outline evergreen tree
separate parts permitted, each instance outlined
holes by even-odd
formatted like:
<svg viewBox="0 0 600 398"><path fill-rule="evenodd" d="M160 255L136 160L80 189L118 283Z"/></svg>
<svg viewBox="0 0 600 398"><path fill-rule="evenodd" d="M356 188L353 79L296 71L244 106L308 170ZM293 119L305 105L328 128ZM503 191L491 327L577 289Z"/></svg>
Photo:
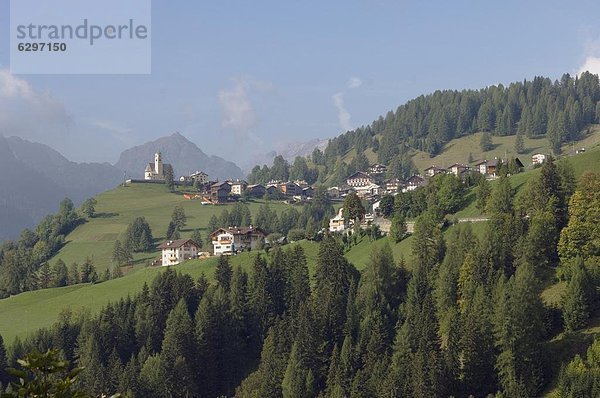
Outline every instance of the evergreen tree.
<svg viewBox="0 0 600 398"><path fill-rule="evenodd" d="M95 207L97 203L96 199L92 198L90 198L83 202L81 206L81 210L85 216L86 215L89 219L90 218L94 217L95 211Z"/></svg>
<svg viewBox="0 0 600 398"><path fill-rule="evenodd" d="M494 148L493 147L493 146L491 134L487 132L484 132L481 137L480 142L480 147L483 152L486 152Z"/></svg>
<svg viewBox="0 0 600 398"><path fill-rule="evenodd" d="M522 154L524 151L524 140L522 134L518 133L517 133L515 137L514 149L517 154Z"/></svg>
<svg viewBox="0 0 600 398"><path fill-rule="evenodd" d="M44 262L40 268L39 273L39 288L41 289L45 289L51 286L53 281L53 274L52 270L49 265L48 262Z"/></svg>
<svg viewBox="0 0 600 398"><path fill-rule="evenodd" d="M483 213L485 210L487 205L487 201L490 195L491 191L491 187L489 183L486 178L481 178L476 188L476 206L479 211Z"/></svg>
<svg viewBox="0 0 600 398"><path fill-rule="evenodd" d="M69 270L69 285L74 285L80 283L80 273L78 264L75 262L73 262L70 267Z"/></svg>
<svg viewBox="0 0 600 398"><path fill-rule="evenodd" d="M401 212L396 212L393 217L391 221L390 232L389 231L390 237L394 243L398 243L405 237L407 229L405 219Z"/></svg>
<svg viewBox="0 0 600 398"><path fill-rule="evenodd" d="M343 212L345 220L362 220L365 214L365 210L358 196L354 193L349 193L345 199L343 205Z"/></svg>
<svg viewBox="0 0 600 398"><path fill-rule="evenodd" d="M228 256L219 256L217 266L215 272L215 277L217 284L221 287L226 291L229 291L231 283L231 280L233 272L231 264L230 264Z"/></svg>
<svg viewBox="0 0 600 398"><path fill-rule="evenodd" d="M165 167L164 170L165 183L167 188L170 192L173 192L175 186L173 169L170 167Z"/></svg>
<svg viewBox="0 0 600 398"><path fill-rule="evenodd" d="M126 246L122 246L120 241L116 240L113 247L113 251L112 258L114 263L119 267L124 264L127 264L133 261L133 256L129 250Z"/></svg>
<svg viewBox="0 0 600 398"><path fill-rule="evenodd" d="M562 309L563 319L566 331L574 331L586 326L590 315L590 299L588 294L589 288L589 281L586 271L580 263L576 263L565 293L562 300Z"/></svg>
<svg viewBox="0 0 600 398"><path fill-rule="evenodd" d="M185 212L182 206L180 205L179 205L174 208L171 218L172 221L175 225L180 230L186 225L187 219Z"/></svg>
<svg viewBox="0 0 600 398"><path fill-rule="evenodd" d="M194 229L190 238L193 241L199 245L200 249L202 249L203 244L203 240L200 233L199 229Z"/></svg>
<svg viewBox="0 0 600 398"><path fill-rule="evenodd" d="M60 259L54 264L54 283L55 287L60 287L68 285L68 270L66 264Z"/></svg>
<svg viewBox="0 0 600 398"><path fill-rule="evenodd" d="M164 368L163 372L165 376L164 384L173 397L185 397L197 395L197 389L194 378L194 364L196 360L194 336L192 322L188 312L187 306L183 297L169 314L166 324L160 357L160 361Z"/></svg>

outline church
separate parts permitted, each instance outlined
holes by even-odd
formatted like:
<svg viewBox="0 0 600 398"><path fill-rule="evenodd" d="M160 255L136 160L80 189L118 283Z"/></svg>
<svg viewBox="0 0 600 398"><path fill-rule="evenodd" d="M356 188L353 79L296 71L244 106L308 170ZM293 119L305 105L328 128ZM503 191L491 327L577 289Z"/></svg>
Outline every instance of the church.
<svg viewBox="0 0 600 398"><path fill-rule="evenodd" d="M171 172L171 176L173 176L173 170L171 164L167 164L162 162L161 151L156 151L154 158L154 163L148 163L145 169L144 178L146 180L151 180L162 181L166 180L166 174L170 170Z"/></svg>

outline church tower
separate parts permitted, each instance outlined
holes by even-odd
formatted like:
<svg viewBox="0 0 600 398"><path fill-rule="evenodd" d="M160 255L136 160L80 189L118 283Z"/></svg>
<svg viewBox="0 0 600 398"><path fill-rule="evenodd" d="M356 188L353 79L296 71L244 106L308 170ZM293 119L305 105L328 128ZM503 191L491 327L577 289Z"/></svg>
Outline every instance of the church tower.
<svg viewBox="0 0 600 398"><path fill-rule="evenodd" d="M155 152L155 165L154 170L157 175L158 179L164 177L163 169L163 165L160 151Z"/></svg>

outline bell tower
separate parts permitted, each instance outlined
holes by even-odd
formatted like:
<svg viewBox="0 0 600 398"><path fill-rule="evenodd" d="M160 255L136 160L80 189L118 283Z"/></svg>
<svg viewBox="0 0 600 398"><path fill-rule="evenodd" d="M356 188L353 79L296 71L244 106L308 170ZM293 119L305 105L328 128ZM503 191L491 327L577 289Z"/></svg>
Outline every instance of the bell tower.
<svg viewBox="0 0 600 398"><path fill-rule="evenodd" d="M155 171L159 178L162 177L163 177L163 165L160 151L157 151L155 154L155 168L154 166Z"/></svg>

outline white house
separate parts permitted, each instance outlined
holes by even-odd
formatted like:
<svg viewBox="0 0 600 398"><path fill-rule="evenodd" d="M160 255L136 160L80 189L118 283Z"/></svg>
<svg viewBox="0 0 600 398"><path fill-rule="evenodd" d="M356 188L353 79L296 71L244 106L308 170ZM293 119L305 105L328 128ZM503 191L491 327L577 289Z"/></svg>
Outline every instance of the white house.
<svg viewBox="0 0 600 398"><path fill-rule="evenodd" d="M227 255L235 253L237 251L248 250L255 250L258 246L260 241L265 239L266 234L259 228L251 226L247 227L236 227L220 228L211 234L211 238L215 255Z"/></svg>
<svg viewBox="0 0 600 398"><path fill-rule="evenodd" d="M334 217L330 219L329 227L329 231L332 232L340 232L344 231L347 227L347 225L343 216L343 208L340 208L337 215Z"/></svg>
<svg viewBox="0 0 600 398"><path fill-rule="evenodd" d="M532 155L532 164L534 165L543 164L546 160L546 156L547 155L538 153L539 154L536 154Z"/></svg>
<svg viewBox="0 0 600 398"><path fill-rule="evenodd" d="M367 186L373 183L373 179L369 174L362 172L358 171L347 178L347 184L351 187L355 187Z"/></svg>
<svg viewBox="0 0 600 398"><path fill-rule="evenodd" d="M402 190L402 192L407 192L412 191L420 187L427 185L427 181L425 179L418 175L413 175L407 180L407 184L406 185Z"/></svg>
<svg viewBox="0 0 600 398"><path fill-rule="evenodd" d="M163 266L176 265L186 260L198 257L200 247L197 243L190 239L181 239L177 240L169 240L162 243L158 248L161 249L162 253L161 257Z"/></svg>
<svg viewBox="0 0 600 398"><path fill-rule="evenodd" d="M231 186L231 192L232 194L241 196L248 186L247 182L243 180L237 179L238 180L233 180L229 181Z"/></svg>
<svg viewBox="0 0 600 398"><path fill-rule="evenodd" d="M144 174L144 180L154 180L163 181L165 180L165 176L168 170L173 171L171 164L164 164L162 161L162 157L160 151L156 151L154 159L154 163L148 163L145 169Z"/></svg>

